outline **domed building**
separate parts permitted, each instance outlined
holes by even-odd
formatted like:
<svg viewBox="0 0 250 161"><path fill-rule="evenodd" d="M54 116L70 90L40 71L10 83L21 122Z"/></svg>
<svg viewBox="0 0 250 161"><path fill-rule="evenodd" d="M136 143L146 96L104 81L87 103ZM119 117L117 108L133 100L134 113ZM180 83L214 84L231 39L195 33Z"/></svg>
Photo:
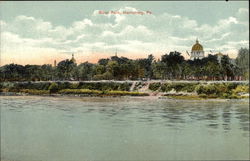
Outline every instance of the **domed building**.
<svg viewBox="0 0 250 161"><path fill-rule="evenodd" d="M196 45L195 43L192 47L190 59L192 60L196 59L200 59L204 58L205 55L204 54L203 46L199 43L198 38L196 41Z"/></svg>

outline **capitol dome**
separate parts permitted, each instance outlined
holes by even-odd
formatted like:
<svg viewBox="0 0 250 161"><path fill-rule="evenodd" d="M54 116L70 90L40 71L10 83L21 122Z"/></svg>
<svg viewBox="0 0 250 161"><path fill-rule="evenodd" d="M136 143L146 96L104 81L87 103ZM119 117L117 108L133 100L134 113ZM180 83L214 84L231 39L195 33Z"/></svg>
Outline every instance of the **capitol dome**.
<svg viewBox="0 0 250 161"><path fill-rule="evenodd" d="M190 58L192 60L197 59L201 59L205 57L205 54L203 50L203 46L200 44L199 43L198 38L196 41L196 45L195 43L192 47Z"/></svg>
<svg viewBox="0 0 250 161"><path fill-rule="evenodd" d="M199 45L199 41L197 39L196 41L196 45L195 43L192 47L192 52L195 51L203 51L203 47L200 43Z"/></svg>

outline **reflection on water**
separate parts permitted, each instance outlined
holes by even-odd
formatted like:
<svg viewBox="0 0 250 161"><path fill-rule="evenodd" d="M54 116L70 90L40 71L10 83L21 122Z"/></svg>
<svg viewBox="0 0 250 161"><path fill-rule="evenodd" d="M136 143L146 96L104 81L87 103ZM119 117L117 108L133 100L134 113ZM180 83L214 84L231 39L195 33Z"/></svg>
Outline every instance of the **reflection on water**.
<svg viewBox="0 0 250 161"><path fill-rule="evenodd" d="M84 158L88 160L101 160L105 159L110 160L156 160L209 159L249 159L249 114L248 101L239 101L235 102L231 101L185 101L129 98L61 98L39 97L0 97L1 103L1 158L13 160L17 159L22 160L81 160ZM243 150L236 150L232 147Z"/></svg>

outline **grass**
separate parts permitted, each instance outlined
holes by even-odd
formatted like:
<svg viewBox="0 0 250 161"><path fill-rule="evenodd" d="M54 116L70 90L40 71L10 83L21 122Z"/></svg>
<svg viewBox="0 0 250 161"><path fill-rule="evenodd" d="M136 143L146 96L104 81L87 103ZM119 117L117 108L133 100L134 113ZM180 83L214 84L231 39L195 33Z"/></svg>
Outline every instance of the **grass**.
<svg viewBox="0 0 250 161"><path fill-rule="evenodd" d="M120 91L103 91L97 90L81 89L64 89L57 92L60 94L84 94L98 96L148 96L148 94L146 93L136 92Z"/></svg>
<svg viewBox="0 0 250 161"><path fill-rule="evenodd" d="M50 94L49 90L42 90L28 89L22 89L18 92L25 93L26 93L34 95L46 95Z"/></svg>
<svg viewBox="0 0 250 161"><path fill-rule="evenodd" d="M177 99L190 100L204 100L204 98L200 97L197 95L184 95L180 96L167 96L165 97Z"/></svg>
<svg viewBox="0 0 250 161"><path fill-rule="evenodd" d="M149 96L149 94L148 93L136 92L121 91L107 91L106 90L105 95L112 96Z"/></svg>
<svg viewBox="0 0 250 161"><path fill-rule="evenodd" d="M0 92L4 92L27 93L36 95L57 94L75 94L93 96L148 96L148 93L136 92L129 92L129 88L131 87L131 83L102 82L81 82L77 83L65 82L30 82L24 83L6 82L2 82L0 85ZM174 90L178 93L172 94L168 94L165 96L173 97L181 99L196 99L197 97L201 99L219 98L224 99L234 99L249 98L249 84L227 83L210 83L212 84L204 83L179 83L181 82L164 83L162 84L158 82L156 83L150 83L149 88L152 92L158 90L161 92L168 92ZM146 85L146 82L136 82L135 89L140 88ZM188 92L197 93L197 96L189 95L183 95L178 92Z"/></svg>
<svg viewBox="0 0 250 161"><path fill-rule="evenodd" d="M95 95L99 95L103 93L102 91L96 90L82 89L61 89L63 90L59 90L58 93L61 94L82 94Z"/></svg>

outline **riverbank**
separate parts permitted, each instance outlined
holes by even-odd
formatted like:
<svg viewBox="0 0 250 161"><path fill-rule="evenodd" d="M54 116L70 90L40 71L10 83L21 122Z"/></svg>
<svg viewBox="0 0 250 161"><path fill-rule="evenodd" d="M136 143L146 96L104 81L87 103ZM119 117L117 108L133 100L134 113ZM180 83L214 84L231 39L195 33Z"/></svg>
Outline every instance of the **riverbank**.
<svg viewBox="0 0 250 161"><path fill-rule="evenodd" d="M65 82L0 82L0 95L43 95L45 96L66 95L84 97L109 97L132 96L148 96L161 98L188 99L236 99L249 98L249 82L209 82L177 81L121 81L101 81L89 82L91 81L83 82L72 82L69 81Z"/></svg>

